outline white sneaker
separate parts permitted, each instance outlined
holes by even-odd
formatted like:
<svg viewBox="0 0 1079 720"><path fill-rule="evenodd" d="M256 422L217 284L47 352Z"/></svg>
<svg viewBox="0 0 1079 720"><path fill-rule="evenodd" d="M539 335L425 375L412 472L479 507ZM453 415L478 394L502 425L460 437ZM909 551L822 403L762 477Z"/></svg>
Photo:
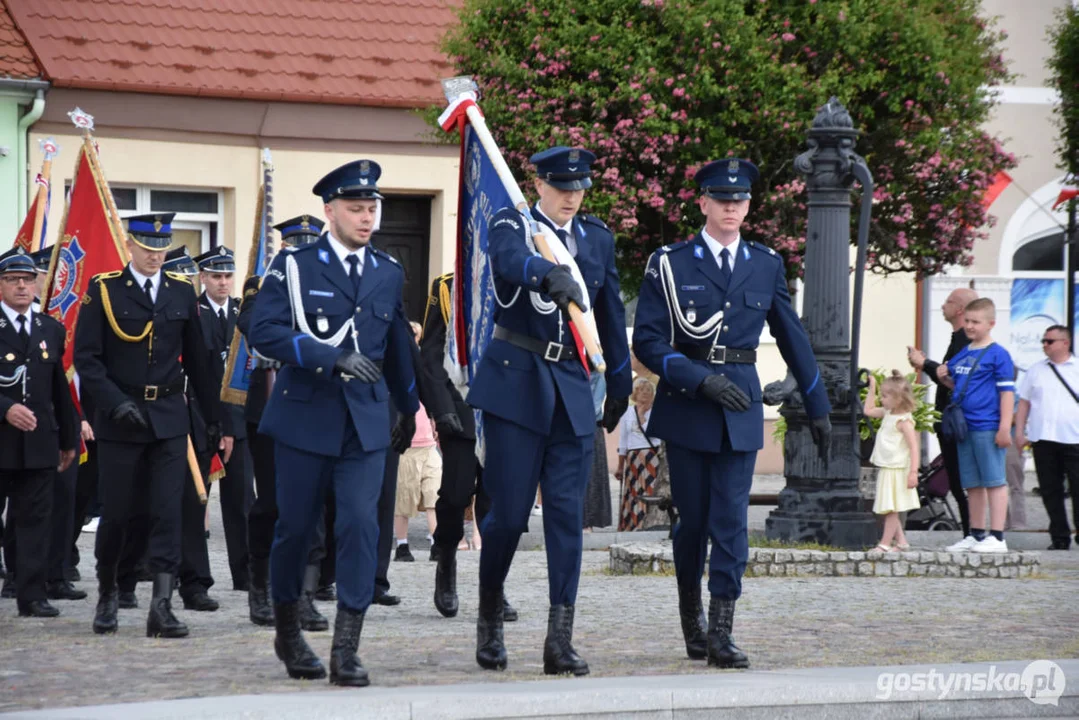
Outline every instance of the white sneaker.
<svg viewBox="0 0 1079 720"><path fill-rule="evenodd" d="M542 506L538 505L535 505L530 513L534 516L543 516Z"/></svg>
<svg viewBox="0 0 1079 720"><path fill-rule="evenodd" d="M970 552L978 542L973 536L969 535L960 541L945 548L945 552Z"/></svg>
<svg viewBox="0 0 1079 720"><path fill-rule="evenodd" d="M980 553L1004 553L1008 551L1006 541L1000 540L991 535L987 535L983 540L979 541L973 546L972 551Z"/></svg>
<svg viewBox="0 0 1079 720"><path fill-rule="evenodd" d="M96 533L99 523L99 517L93 517L90 521L83 526L82 532L87 533Z"/></svg>

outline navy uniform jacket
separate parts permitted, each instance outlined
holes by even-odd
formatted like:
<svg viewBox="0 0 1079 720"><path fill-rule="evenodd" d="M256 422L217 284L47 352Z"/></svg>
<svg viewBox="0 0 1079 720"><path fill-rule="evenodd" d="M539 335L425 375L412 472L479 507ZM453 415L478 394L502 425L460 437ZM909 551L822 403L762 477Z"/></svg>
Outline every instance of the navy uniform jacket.
<svg viewBox="0 0 1079 720"><path fill-rule="evenodd" d="M595 431L595 412L588 378L579 360L548 362L539 355L502 340L492 339L484 354L468 393L468 404L540 434L549 434L555 407L556 386L578 437L591 436ZM495 322L507 329L542 341L574 344L568 316L557 310L545 316L533 308L528 291L542 292L540 284L554 264L528 250L520 214L511 207L497 212L490 224L489 253L497 296L507 303L520 288L520 295L508 308L496 307ZM614 262L613 235L597 219L573 220L578 247L577 261L595 304L595 317L607 365L607 393L613 397L628 397L632 383L625 320Z"/></svg>
<svg viewBox="0 0 1079 720"><path fill-rule="evenodd" d="M251 371L244 410L244 415L246 422L257 425L261 420L271 389L270 368L257 365ZM252 276L245 281L243 292L243 297L236 325L247 340L250 347L250 331L262 276Z"/></svg>
<svg viewBox="0 0 1079 720"><path fill-rule="evenodd" d="M263 281L250 331L250 343L260 354L283 363L258 430L289 446L317 454L336 457L341 453L345 423L351 420L364 450L369 452L388 448L390 438L388 398L392 390L397 408L415 414L418 403L410 349L411 329L404 315L402 297L404 272L394 258L368 244L358 294L354 294L351 281L325 235L316 242L276 256ZM327 345L294 328L286 277L286 260L293 257L297 266L303 313L313 333L328 338L353 317L359 351L372 360L383 362L383 377L374 385L334 375L334 364L344 350L355 349L352 336L346 336L338 347ZM318 329L323 317L326 331Z"/></svg>
<svg viewBox="0 0 1079 720"><path fill-rule="evenodd" d="M0 469L15 470L55 467L59 464L59 451L77 448L78 421L62 362L65 349L65 329L57 320L36 312L32 313L29 343L25 344L17 333L17 329L0 309L0 377L14 378L18 367L26 365L25 389L22 381L6 387L0 382ZM36 429L27 433L8 424L4 417L13 404L23 404L33 412L37 421Z"/></svg>
<svg viewBox="0 0 1079 720"><path fill-rule="evenodd" d="M440 398L440 405L448 411L455 412L460 419L464 432L459 436L464 439L476 440L475 420L473 411L464 400L449 376L443 364L445 355L449 308L443 307L443 295L449 297L454 275L450 273L436 278L432 284L421 337L420 348L421 359L426 373L431 379L431 394Z"/></svg>
<svg viewBox="0 0 1079 720"><path fill-rule="evenodd" d="M200 322L204 340L209 351L209 362L214 373L218 378L218 387L222 386L227 357L240 309L240 300L230 297L227 302L226 315L227 319L224 336L218 318L208 300L205 291L199 296ZM221 433L239 439L246 439L246 425L243 406L222 402L220 406ZM201 415L201 408L197 408L197 412Z"/></svg>
<svg viewBox="0 0 1079 720"><path fill-rule="evenodd" d="M208 363L208 354L199 324L197 299L192 284L185 277L169 272L163 272L153 306L126 266L123 271L96 275L90 283L79 314L75 337L74 361L82 394L91 396L96 414L91 423L96 439L141 443L187 435L190 431L190 419L183 391L148 401L142 388L146 386L165 387L183 383L186 375L203 409L206 423L219 422L219 382ZM110 414L122 401L133 399L150 425L150 430L137 430L109 419ZM149 337L138 342L127 342L114 333L102 302L102 288L107 288L114 318L121 332L129 336L141 335L149 321L153 321L152 344Z"/></svg>
<svg viewBox="0 0 1079 720"><path fill-rule="evenodd" d="M662 248L651 256L643 279L635 319L633 346L638 359L661 378L646 433L694 451L719 452L725 426L734 451L755 451L763 447L763 416L762 391L755 364L712 364L704 360L691 360L672 347L672 322L660 277L660 257L668 257L673 272L676 300L683 312L695 311L699 324L721 309L725 313L717 344L736 349L756 349L766 321L805 399L805 406L810 418L826 415L831 408L808 337L790 301L782 258L772 250L742 238L729 283L725 282L716 260L699 232L693 239ZM708 374L724 374L745 392L753 402L746 412L734 412L696 396L697 388ZM673 343L710 347L712 339L694 340L675 325Z"/></svg>

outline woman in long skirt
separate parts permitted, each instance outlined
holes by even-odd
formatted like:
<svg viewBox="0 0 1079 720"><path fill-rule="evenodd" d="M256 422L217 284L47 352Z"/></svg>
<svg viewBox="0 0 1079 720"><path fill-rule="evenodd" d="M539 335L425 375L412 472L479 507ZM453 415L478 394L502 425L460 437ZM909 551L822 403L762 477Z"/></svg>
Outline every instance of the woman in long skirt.
<svg viewBox="0 0 1079 720"><path fill-rule="evenodd" d="M618 462L617 475L621 481L622 493L619 522L619 531L643 530L650 507L641 498L654 495L656 480L658 476L661 441L646 436L645 432L655 396L655 388L648 379L639 378L635 381L631 398L632 404L620 421L619 429Z"/></svg>

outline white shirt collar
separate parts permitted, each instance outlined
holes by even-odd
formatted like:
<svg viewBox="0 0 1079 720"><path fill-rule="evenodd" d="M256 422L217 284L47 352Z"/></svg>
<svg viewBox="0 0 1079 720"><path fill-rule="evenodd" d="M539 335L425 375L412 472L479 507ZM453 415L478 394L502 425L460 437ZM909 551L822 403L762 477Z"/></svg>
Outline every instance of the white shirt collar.
<svg viewBox="0 0 1079 720"><path fill-rule="evenodd" d="M739 235L729 245L724 246L709 234L706 229L702 228L701 233L702 237L709 248L714 259L719 263L719 254L725 247L730 251L732 263L731 262L732 269L735 262L738 258L738 252L741 240Z"/></svg>
<svg viewBox="0 0 1079 720"><path fill-rule="evenodd" d="M160 286L161 278L161 272L160 270L152 276L146 276L137 271L132 263L128 267L140 290L144 290L146 281L147 279L151 280L155 299L156 301L156 293Z"/></svg>
<svg viewBox="0 0 1079 720"><path fill-rule="evenodd" d="M543 211L538 202L534 208L554 227L558 230L562 230L568 233L568 235L573 236L573 230L572 226L574 218L571 217L569 221L564 225L560 226Z"/></svg>
<svg viewBox="0 0 1079 720"><path fill-rule="evenodd" d="M225 305L220 305L213 300L209 293L205 294L205 298L212 309L213 313L215 316L219 315L219 311L223 310L228 313L227 300Z"/></svg>
<svg viewBox="0 0 1079 720"><path fill-rule="evenodd" d="M19 324L17 318L20 313L15 310L5 303L0 300L0 305L16 331L19 331ZM27 331L30 332L30 323L32 319L33 311L32 307L26 310L23 314L27 320Z"/></svg>
<svg viewBox="0 0 1079 720"><path fill-rule="evenodd" d="M332 232L327 231L327 238L330 246L339 259L346 273L350 272L350 266L346 259L349 255L355 255L358 259L358 271L362 274L364 266L366 245L355 251L351 251L333 236Z"/></svg>

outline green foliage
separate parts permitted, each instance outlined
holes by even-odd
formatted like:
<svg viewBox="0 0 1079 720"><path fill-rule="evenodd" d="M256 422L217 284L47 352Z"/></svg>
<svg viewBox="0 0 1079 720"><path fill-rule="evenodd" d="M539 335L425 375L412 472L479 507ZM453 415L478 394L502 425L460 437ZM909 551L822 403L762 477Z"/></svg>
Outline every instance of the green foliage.
<svg viewBox="0 0 1079 720"><path fill-rule="evenodd" d="M1061 130L1061 135L1058 142L1058 152L1061 167L1073 177L1079 177L1079 8L1069 5L1057 11L1057 25L1049 29L1049 41L1052 47L1052 54L1047 63L1051 72L1050 84L1060 92L1061 103L1054 108Z"/></svg>
<svg viewBox="0 0 1079 720"><path fill-rule="evenodd" d="M925 400L929 385L916 383L917 375L909 372L905 377L911 384L916 403L916 407L912 415L917 433L932 431L934 424L940 421L940 412L935 409L934 405ZM878 431L882 420L861 415L859 425L859 434L862 440L866 440ZM784 439L787 427L785 418L781 416L776 420L771 437L780 444ZM875 378L878 394L876 406L880 408L879 395L879 389L883 386L884 379L891 375L880 368L871 372ZM860 400L864 403L868 393L868 388L862 388L859 393Z"/></svg>
<svg viewBox="0 0 1079 720"><path fill-rule="evenodd" d="M701 226L692 175L706 161L727 156L749 157L762 171L745 231L785 255L791 276L801 272L806 226L804 183L792 168L792 159L805 148L806 131L819 106L835 94L863 132L857 146L877 179L868 268L878 272L911 271L929 275L950 264L969 264L974 241L983 237L989 218L979 200L997 172L1016 164L982 128L992 105L991 87L1009 78L1000 55L1001 35L981 16L977 0L463 0L459 25L448 33L444 47L460 73L474 75L482 91L481 106L507 160L520 180L530 175L529 155L552 144L581 145L597 153L596 184L586 197L586 210L606 220L618 238L624 291L635 295L647 257L657 246L688 238Z"/></svg>

